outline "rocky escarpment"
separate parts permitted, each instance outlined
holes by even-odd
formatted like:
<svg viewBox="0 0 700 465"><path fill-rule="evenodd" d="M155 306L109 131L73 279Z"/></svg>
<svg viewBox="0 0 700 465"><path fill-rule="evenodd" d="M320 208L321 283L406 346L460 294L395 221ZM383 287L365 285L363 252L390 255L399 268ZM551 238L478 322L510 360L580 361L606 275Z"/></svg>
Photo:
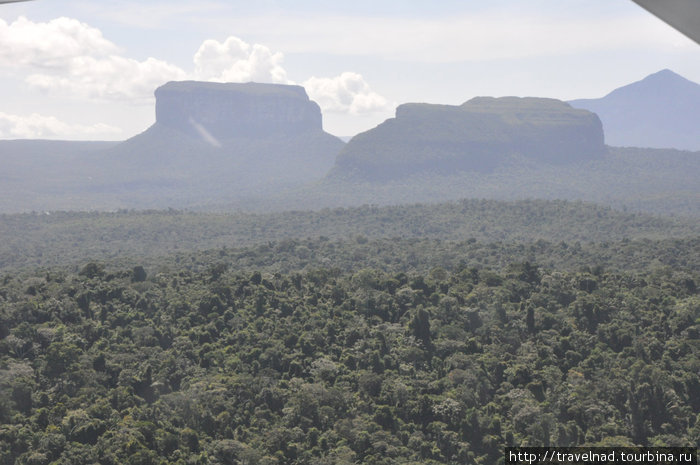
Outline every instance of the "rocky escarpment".
<svg viewBox="0 0 700 465"><path fill-rule="evenodd" d="M423 104L406 104L398 107L395 118L386 121L377 127L353 138L339 154L331 176L359 178L375 181L395 179L418 173L449 174L460 171L490 172L510 157L519 156L538 162L561 164L598 158L606 152L601 122L596 115L585 110L578 110L561 101L551 99L506 97L502 98L478 97L458 106Z"/></svg>
<svg viewBox="0 0 700 465"><path fill-rule="evenodd" d="M155 91L156 101L156 123L196 137L208 135L219 141L240 137L257 138L276 136L294 136L322 131L322 118L319 106L309 99L303 87L298 86L252 83L219 83L187 81L183 82L170 82L160 87Z"/></svg>
<svg viewBox="0 0 700 465"><path fill-rule="evenodd" d="M344 143L338 138L323 131L320 107L310 100L302 87L259 83L216 83L187 81L167 83L156 90L156 123L142 133L109 150L103 163L107 187L116 192L126 191L131 196L169 198L174 202L210 203L246 196L272 193L323 178L329 171Z"/></svg>

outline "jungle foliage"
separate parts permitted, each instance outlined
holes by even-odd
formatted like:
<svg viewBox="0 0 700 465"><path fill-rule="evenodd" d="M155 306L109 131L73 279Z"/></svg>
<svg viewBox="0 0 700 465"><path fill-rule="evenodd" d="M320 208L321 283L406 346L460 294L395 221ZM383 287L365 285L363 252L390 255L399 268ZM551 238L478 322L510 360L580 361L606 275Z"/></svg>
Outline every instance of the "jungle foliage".
<svg viewBox="0 0 700 465"><path fill-rule="evenodd" d="M537 201L505 202L471 200L433 205L359 208L265 214L222 214L169 211L4 215L0 220L0 465L161 464L501 464L505 445L694 445L700 443L700 246L697 221L627 213L583 203Z"/></svg>
<svg viewBox="0 0 700 465"><path fill-rule="evenodd" d="M292 211L262 214L167 211L64 212L0 215L0 270L21 267L75 265L91 260L122 260L134 265L144 258L224 247L238 247L323 237L338 241L360 236L370 239L405 239L494 242L520 244L542 241L554 243L566 242L571 245L650 239L695 238L700 234L698 218L664 217L624 212L588 203L559 201L529 200L510 202L474 199L455 202L399 206L338 208L315 211ZM309 262L322 257L311 253ZM629 257L645 252L644 246ZM541 252L537 262L548 259Z"/></svg>
<svg viewBox="0 0 700 465"><path fill-rule="evenodd" d="M242 249L220 249L126 267L90 261L74 272L61 268L6 272L0 281L0 464L260 464L431 463L487 464L502 462L504 445L697 445L700 441L700 295L696 241L624 241L613 247L631 247L617 256L641 257L630 269L605 247L586 250L591 263L608 258L605 268L562 259L556 269L521 260L537 243L509 245L412 240L415 251L403 256L386 241L356 237L346 241L314 240L281 242ZM448 269L436 266L447 254L470 246L486 260L448 262ZM671 257L691 256L672 265L641 259L653 247ZM340 265L311 267L303 262L332 249ZM566 255L576 244L539 244ZM280 269L265 261L286 253L290 257Z"/></svg>

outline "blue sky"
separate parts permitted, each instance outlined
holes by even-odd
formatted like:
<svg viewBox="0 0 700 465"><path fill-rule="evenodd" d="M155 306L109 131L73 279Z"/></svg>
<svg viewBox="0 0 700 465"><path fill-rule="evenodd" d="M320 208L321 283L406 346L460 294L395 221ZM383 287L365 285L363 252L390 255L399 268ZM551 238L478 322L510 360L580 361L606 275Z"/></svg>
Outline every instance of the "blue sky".
<svg viewBox="0 0 700 465"><path fill-rule="evenodd" d="M260 81L303 85L323 109L325 130L342 137L366 130L392 116L397 103L413 102L459 104L477 95L539 96L566 99L600 97L615 88L667 67L694 81L700 82L700 47L628 0L443 1L439 2L357 0L350 2L259 0L255 2L207 0L197 1L165 0L134 1L38 0L0 6L0 138L125 139L146 129L154 120L153 89L169 80Z"/></svg>

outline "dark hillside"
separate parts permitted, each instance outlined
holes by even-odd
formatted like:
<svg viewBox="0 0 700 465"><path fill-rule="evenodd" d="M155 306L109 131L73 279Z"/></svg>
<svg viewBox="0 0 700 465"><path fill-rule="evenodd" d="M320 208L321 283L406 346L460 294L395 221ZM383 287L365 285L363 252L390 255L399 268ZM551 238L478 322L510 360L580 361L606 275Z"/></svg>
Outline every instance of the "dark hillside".
<svg viewBox="0 0 700 465"><path fill-rule="evenodd" d="M76 208L90 209L89 200L81 201L74 198L76 192L87 191L95 184L93 167L101 152L115 146L119 142L99 142L36 140L0 140L0 211L41 211L44 204L49 210L52 205L59 205L49 199L57 198L73 197L72 205Z"/></svg>
<svg viewBox="0 0 700 465"><path fill-rule="evenodd" d="M264 198L321 178L327 174L344 143L339 139L323 131L320 107L310 100L302 87L265 84L226 84L191 82L171 82L156 90L156 123L144 132L121 143L81 143L54 141L0 141L0 160L3 168L0 176L0 212L68 210L114 210L120 208L183 208L197 205L228 202L250 197Z"/></svg>
<svg viewBox="0 0 700 465"><path fill-rule="evenodd" d="M563 164L600 158L605 152L601 123L595 115L585 111L575 110L563 102L547 99L506 97L497 99L483 97L473 99L460 106L420 104L405 104L398 107L395 118L386 121L377 127L353 138L341 152L330 176L334 178L363 180L377 182L399 179L416 173L445 175L457 172L491 172L515 154L536 162Z"/></svg>
<svg viewBox="0 0 700 465"><path fill-rule="evenodd" d="M126 204L140 203L142 207L164 207L164 200L175 206L186 206L254 194L265 195L322 178L332 166L335 155L344 145L339 139L323 131L320 108L310 100L302 87L256 83L238 84L191 82L170 82L156 90L156 122L151 128L106 152L101 159L105 189L124 199Z"/></svg>

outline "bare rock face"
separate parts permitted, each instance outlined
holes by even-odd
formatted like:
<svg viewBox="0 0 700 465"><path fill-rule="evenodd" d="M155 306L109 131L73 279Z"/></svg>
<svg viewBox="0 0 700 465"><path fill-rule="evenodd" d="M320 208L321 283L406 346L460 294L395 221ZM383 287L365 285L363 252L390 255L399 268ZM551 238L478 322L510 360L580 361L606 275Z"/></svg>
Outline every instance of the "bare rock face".
<svg viewBox="0 0 700 465"><path fill-rule="evenodd" d="M595 114L588 111L575 109L562 101L551 99L506 97L502 98L478 97L458 106L410 103L398 106L395 117L352 139L339 154L332 174L344 177L361 178L372 181L384 181L422 173L449 174L461 171L491 172L510 157L524 157L535 162L562 164L599 158L606 152L601 122Z"/></svg>
<svg viewBox="0 0 700 465"><path fill-rule="evenodd" d="M309 133L320 133L322 129L322 118L319 106L309 99L303 87L285 85L250 83L220 83L186 81L168 83L156 89L156 120L159 124L196 137L220 142L236 138L265 138L279 136L296 136Z"/></svg>
<svg viewBox="0 0 700 465"><path fill-rule="evenodd" d="M183 205L221 203L231 199L274 193L320 179L327 174L344 143L338 138L323 131L320 107L309 99L304 89L298 86L251 83L216 83L187 81L167 83L156 90L156 122L150 128L105 152L104 182L116 192L140 192L139 196L165 199Z"/></svg>

